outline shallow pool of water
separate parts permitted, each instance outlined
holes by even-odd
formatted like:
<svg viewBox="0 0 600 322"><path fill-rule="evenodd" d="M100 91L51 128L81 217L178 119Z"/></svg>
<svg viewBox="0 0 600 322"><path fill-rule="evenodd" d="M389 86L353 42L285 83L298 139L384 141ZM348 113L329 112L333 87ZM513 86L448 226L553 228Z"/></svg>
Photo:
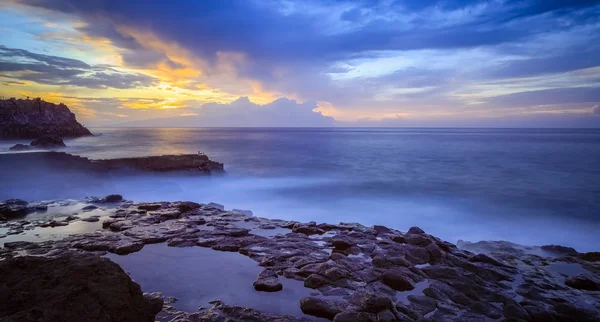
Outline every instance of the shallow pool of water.
<svg viewBox="0 0 600 322"><path fill-rule="evenodd" d="M303 315L300 309L300 298L310 295L311 290L304 287L302 282L281 277L280 280L283 284L283 291L271 293L254 291L253 283L262 269L255 261L238 253L230 252L222 252L200 247L181 248L169 247L165 244L145 245L141 251L124 256L110 254L106 256L123 267L135 281L141 285L144 292L161 292L166 296L174 296L179 300L172 305L179 310L191 312L197 311L199 306L210 307L209 301L220 300L229 305L236 305L248 307L275 314Z"/></svg>

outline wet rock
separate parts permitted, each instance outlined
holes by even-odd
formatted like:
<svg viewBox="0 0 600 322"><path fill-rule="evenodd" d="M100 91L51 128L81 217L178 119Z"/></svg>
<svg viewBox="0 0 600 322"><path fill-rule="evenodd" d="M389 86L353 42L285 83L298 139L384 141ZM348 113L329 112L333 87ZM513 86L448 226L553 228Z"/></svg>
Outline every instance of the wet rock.
<svg viewBox="0 0 600 322"><path fill-rule="evenodd" d="M331 241L332 245L337 249L341 250L345 250L351 247L355 244L353 241L348 238L341 237L339 236L335 236Z"/></svg>
<svg viewBox="0 0 600 322"><path fill-rule="evenodd" d="M201 206L200 204L192 202L180 202L178 206L178 210L182 213L190 211L196 209L200 208Z"/></svg>
<svg viewBox="0 0 600 322"><path fill-rule="evenodd" d="M296 233L300 233L308 236L313 235L317 235L315 234L321 235L325 233L325 231L315 226L309 225L299 224L295 224L292 229L292 232Z"/></svg>
<svg viewBox="0 0 600 322"><path fill-rule="evenodd" d="M491 304L480 301L475 301L470 304L470 309L477 313L483 314L484 315L490 318L495 319L502 317L502 312L498 308Z"/></svg>
<svg viewBox="0 0 600 322"><path fill-rule="evenodd" d="M319 274L310 274L304 281L304 286L308 288L317 289L323 286L330 285L334 282L330 280Z"/></svg>
<svg viewBox="0 0 600 322"><path fill-rule="evenodd" d="M29 145L21 144L17 144L9 148L10 151L25 151L34 149Z"/></svg>
<svg viewBox="0 0 600 322"><path fill-rule="evenodd" d="M52 220L53 221L51 221L47 223L41 224L40 227L53 227L51 228L62 226L67 226L68 224L68 222Z"/></svg>
<svg viewBox="0 0 600 322"><path fill-rule="evenodd" d="M154 292L150 293L146 292L147 293L143 293L143 297L149 308L151 312L160 312L162 309L165 302L163 299L162 294L159 292Z"/></svg>
<svg viewBox="0 0 600 322"><path fill-rule="evenodd" d="M107 203L115 203L123 201L123 197L121 195L117 194L111 194L113 195L109 195L103 198L103 201Z"/></svg>
<svg viewBox="0 0 600 322"><path fill-rule="evenodd" d="M527 312L527 310L517 303L513 301L510 302L506 303L505 303L503 307L503 314L506 319L511 318L518 319L526 321L531 321L532 319L531 315Z"/></svg>
<svg viewBox="0 0 600 322"><path fill-rule="evenodd" d="M250 230L249 229L241 228L230 228L232 229L228 229L216 230L211 233L214 235L221 235L235 237L239 237L246 236L248 235Z"/></svg>
<svg viewBox="0 0 600 322"><path fill-rule="evenodd" d="M392 311L388 310L385 310L378 313L377 314L377 321L380 322L389 322L404 321L408 321L410 318L403 316L400 318L396 317L396 316Z"/></svg>
<svg viewBox="0 0 600 322"><path fill-rule="evenodd" d="M405 272L398 269L389 269L384 272L382 276L382 282L395 290L400 291L406 291L414 289L414 286L412 282Z"/></svg>
<svg viewBox="0 0 600 322"><path fill-rule="evenodd" d="M44 135L32 141L30 145L33 147L46 148L57 148L66 147L66 145L63 141L59 136L51 135Z"/></svg>
<svg viewBox="0 0 600 322"><path fill-rule="evenodd" d="M301 299L300 304L301 309L303 313L314 316L328 319L333 320L337 314L341 313L345 309L346 305L345 303L340 301L334 300L329 300L321 298L313 297L306 297Z"/></svg>
<svg viewBox="0 0 600 322"><path fill-rule="evenodd" d="M110 219L103 221L102 224L102 228L109 228L112 224L116 222L116 220Z"/></svg>
<svg viewBox="0 0 600 322"><path fill-rule="evenodd" d="M107 259L94 256L63 256L56 258L30 257L20 257L0 262L0 303L0 315L7 321L89 321L93 322L110 321L153 321L160 308L156 300L149 301L143 297L140 287L116 264Z"/></svg>
<svg viewBox="0 0 600 322"><path fill-rule="evenodd" d="M83 221L88 222L98 222L100 220L99 216L91 216L89 217L80 219Z"/></svg>
<svg viewBox="0 0 600 322"><path fill-rule="evenodd" d="M74 215L70 215L66 217L63 221L68 222L72 221L77 220L80 218Z"/></svg>
<svg viewBox="0 0 600 322"><path fill-rule="evenodd" d="M131 253L136 252L142 249L144 245L142 242L127 242L115 246L110 248L109 251L121 255L125 255Z"/></svg>
<svg viewBox="0 0 600 322"><path fill-rule="evenodd" d="M432 243L432 240L430 239L425 235L417 233L410 233L405 236L405 243L418 246L425 247Z"/></svg>
<svg viewBox="0 0 600 322"><path fill-rule="evenodd" d="M257 280L253 284L254 288L258 291L269 292L273 292L282 291L283 287L282 283L278 279L278 277L275 271L266 269L262 271L259 275Z"/></svg>
<svg viewBox="0 0 600 322"><path fill-rule="evenodd" d="M503 266L503 264L502 264L496 260L484 254L477 254L469 259L470 262L486 263L489 264L496 266Z"/></svg>
<svg viewBox="0 0 600 322"><path fill-rule="evenodd" d="M158 203L153 203L151 204L143 204L138 206L138 209L143 210L150 211L154 211L160 209L162 206L162 204Z"/></svg>
<svg viewBox="0 0 600 322"><path fill-rule="evenodd" d="M99 208L98 206L94 205L89 205L87 206L83 208L82 207L82 211L86 212L94 210Z"/></svg>
<svg viewBox="0 0 600 322"><path fill-rule="evenodd" d="M570 247L563 246L557 245L545 245L540 247L542 250L558 255L566 256L564 255L577 255L578 253L574 248Z"/></svg>
<svg viewBox="0 0 600 322"><path fill-rule="evenodd" d="M231 212L242 214L246 216L251 217L253 216L253 212L249 210L233 209L232 208Z"/></svg>
<svg viewBox="0 0 600 322"><path fill-rule="evenodd" d="M23 249L34 248L38 247L37 244L31 242L23 241L16 241L14 242L10 242L4 243L4 247L8 249Z"/></svg>
<svg viewBox="0 0 600 322"><path fill-rule="evenodd" d="M391 299L385 296L380 295L371 293L363 295L362 300L360 307L361 311L373 313L377 313L386 310L393 309L393 303Z"/></svg>
<svg viewBox="0 0 600 322"><path fill-rule="evenodd" d="M207 204L207 206L212 207L217 209L222 210L224 211L225 209L224 205L219 204L217 203L211 202Z"/></svg>
<svg viewBox="0 0 600 322"><path fill-rule="evenodd" d="M417 227L412 227L408 230L407 234L423 234L425 233L421 228Z"/></svg>
<svg viewBox="0 0 600 322"><path fill-rule="evenodd" d="M425 248L419 246L411 245L405 245L404 249L406 253L405 256L408 261L414 264L425 264L429 262L431 258L431 254L429 250Z"/></svg>
<svg viewBox="0 0 600 322"><path fill-rule="evenodd" d="M586 261L588 261L593 262L600 261L600 252L589 252L580 255L580 258Z"/></svg>
<svg viewBox="0 0 600 322"><path fill-rule="evenodd" d="M600 291L600 282L592 277L586 274L579 274L579 275L568 277L565 282L566 285L576 289L591 291Z"/></svg>
<svg viewBox="0 0 600 322"><path fill-rule="evenodd" d="M337 314L333 320L335 322L378 322L377 315L373 313L363 312L344 312Z"/></svg>
<svg viewBox="0 0 600 322"><path fill-rule="evenodd" d="M31 212L31 209L27 207L29 202L23 200L17 199L10 199L0 202L0 216L8 219L20 217L24 216Z"/></svg>
<svg viewBox="0 0 600 322"><path fill-rule="evenodd" d="M124 221L118 221L114 222L109 225L109 229L113 231L123 231L132 228L133 226L132 222L127 220L122 220Z"/></svg>
<svg viewBox="0 0 600 322"><path fill-rule="evenodd" d="M379 225L374 225L373 228L378 234L388 234L393 233L393 231L387 227Z"/></svg>

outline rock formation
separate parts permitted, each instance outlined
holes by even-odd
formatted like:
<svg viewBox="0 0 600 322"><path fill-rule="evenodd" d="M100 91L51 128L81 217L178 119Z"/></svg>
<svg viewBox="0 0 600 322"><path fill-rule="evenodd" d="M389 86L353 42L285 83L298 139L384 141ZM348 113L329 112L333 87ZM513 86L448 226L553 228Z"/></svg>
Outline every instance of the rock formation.
<svg viewBox="0 0 600 322"><path fill-rule="evenodd" d="M0 139L34 139L46 135L53 135L61 137L75 137L93 135L90 131L82 125L78 123L75 116L66 105L49 103L38 98L34 99L18 99L13 98L5 100L0 100Z"/></svg>
<svg viewBox="0 0 600 322"><path fill-rule="evenodd" d="M37 148L45 149L62 148L67 146L60 137L52 135L45 135L32 141L30 145L18 144L13 146L8 150L15 151L22 151L31 150Z"/></svg>
<svg viewBox="0 0 600 322"><path fill-rule="evenodd" d="M50 169L57 170L65 170L94 171L101 172L123 170L129 169L134 170L159 172L180 171L187 171L204 174L224 171L224 164L210 160L207 155L195 154L171 155L125 158L94 160L61 152L50 151L46 152L17 154L8 154L0 155L0 159L6 164L18 164L19 168L24 169L34 169L43 166Z"/></svg>
<svg viewBox="0 0 600 322"><path fill-rule="evenodd" d="M36 147L47 148L66 147L65 143L63 142L62 138L59 137L54 135L45 135L43 136L38 138L32 141L30 145Z"/></svg>
<svg viewBox="0 0 600 322"><path fill-rule="evenodd" d="M116 264L107 259L95 256L75 254L70 256L68 252L56 258L25 256L0 262L0 314L0 321L24 322L29 321L63 321L67 322L78 321L118 322L137 321L154 321L154 317L162 308L162 301L144 297L139 286Z"/></svg>

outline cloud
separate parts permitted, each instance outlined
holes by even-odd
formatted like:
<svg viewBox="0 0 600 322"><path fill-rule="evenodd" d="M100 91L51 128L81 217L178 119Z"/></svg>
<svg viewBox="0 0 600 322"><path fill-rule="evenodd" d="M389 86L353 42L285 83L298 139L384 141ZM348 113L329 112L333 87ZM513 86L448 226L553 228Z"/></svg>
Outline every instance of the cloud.
<svg viewBox="0 0 600 322"><path fill-rule="evenodd" d="M600 114L600 105L597 104L593 106L591 110L593 114Z"/></svg>
<svg viewBox="0 0 600 322"><path fill-rule="evenodd" d="M48 12L69 17L69 21L79 21L72 29L91 38L108 40L124 67L153 75L174 90L166 95L180 93L178 100L198 99L198 107L209 101L227 102L246 95L254 102L269 102L278 97L289 97L302 101L318 101L322 113L346 120L369 119L360 121L366 124L394 124L404 122L393 117L382 122L373 120L395 115L424 116L462 113L462 117L472 117L471 113L490 114L517 108L537 111L539 105L548 105L551 110L562 104L587 104L584 109L597 102L596 95L583 88L598 88L600 84L600 26L600 3L596 0L555 1L549 0L357 0L319 1L315 0L183 1L174 4L158 1L146 1L142 7L137 1L13 0L29 6L23 7L44 18ZM4 65L5 69L38 69L20 80L32 80L49 84L62 84L73 77L78 86L127 88L152 83L147 79L136 79L140 74L93 71L93 66L72 67L79 61L57 61L60 70L49 69L46 63L24 66L29 61L20 61L21 66ZM87 70L85 75L72 73L77 69ZM232 110L220 103L219 108ZM247 115L238 111L232 115ZM127 102L132 105L150 105Z"/></svg>
<svg viewBox="0 0 600 322"><path fill-rule="evenodd" d="M144 120L119 124L123 126L135 126L168 127L172 126L187 127L325 127L334 125L334 119L313 111L318 106L313 102L300 103L286 98L281 98L267 104L261 105L253 103L244 96L228 104L211 103L205 104L199 108L195 108L179 117Z"/></svg>
<svg viewBox="0 0 600 322"><path fill-rule="evenodd" d="M519 107L528 106L551 105L582 103L592 103L600 101L600 87L575 87L573 88L562 88L542 90L521 92L512 94L500 95L487 99L487 103L493 106L506 107Z"/></svg>
<svg viewBox="0 0 600 322"><path fill-rule="evenodd" d="M88 65L87 63L73 59L55 56L34 53L26 50L10 48L0 45L0 72L5 77L36 82L36 83L54 85L70 85L95 89L110 88L125 89L139 87L150 86L156 84L156 79L150 76L138 73L125 73L108 66L94 65Z"/></svg>

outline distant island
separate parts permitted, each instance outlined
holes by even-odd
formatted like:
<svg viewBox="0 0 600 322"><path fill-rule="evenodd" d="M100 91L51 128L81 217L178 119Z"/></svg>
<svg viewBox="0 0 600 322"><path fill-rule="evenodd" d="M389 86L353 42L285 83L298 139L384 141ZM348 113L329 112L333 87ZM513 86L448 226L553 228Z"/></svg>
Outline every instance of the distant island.
<svg viewBox="0 0 600 322"><path fill-rule="evenodd" d="M12 98L0 100L0 139L36 139L43 136L50 135L61 137L74 137L89 136L93 135L89 130L77 121L75 116L66 105L47 102L40 98L30 99L21 99Z"/></svg>

